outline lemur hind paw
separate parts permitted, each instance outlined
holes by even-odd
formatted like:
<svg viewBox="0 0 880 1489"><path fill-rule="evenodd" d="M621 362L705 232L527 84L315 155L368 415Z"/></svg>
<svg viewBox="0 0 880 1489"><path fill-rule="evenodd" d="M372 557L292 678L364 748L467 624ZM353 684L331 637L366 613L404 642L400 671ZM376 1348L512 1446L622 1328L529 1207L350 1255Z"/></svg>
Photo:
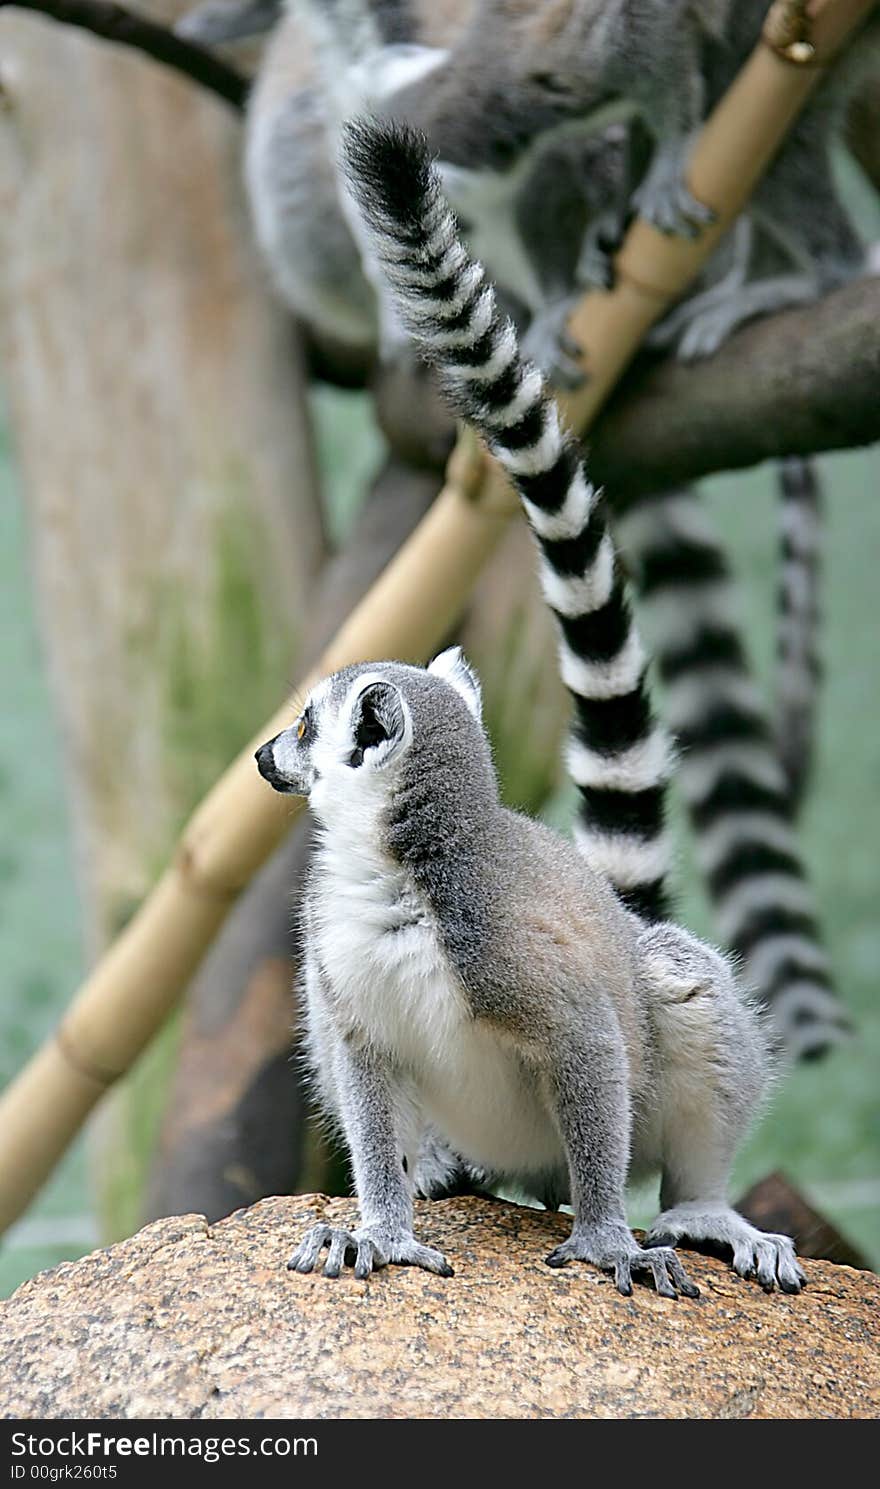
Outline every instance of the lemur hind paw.
<svg viewBox="0 0 880 1489"><path fill-rule="evenodd" d="M546 1258L547 1265L558 1269L572 1260L588 1262L612 1273L617 1290L626 1297L633 1293L633 1280L652 1280L657 1294L674 1300L680 1295L693 1298L700 1296L700 1290L689 1278L679 1258L671 1246L643 1250L629 1232L615 1230L612 1235L596 1231L575 1232Z"/></svg>
<svg viewBox="0 0 880 1489"><path fill-rule="evenodd" d="M666 1248L686 1240L697 1245L703 1243L731 1251L733 1270L743 1278L755 1278L767 1293L777 1288L786 1293L798 1293L806 1283L806 1277L797 1260L793 1242L787 1236L762 1232L729 1207L699 1211L696 1207L682 1206L660 1214L646 1236L646 1247Z"/></svg>
<svg viewBox="0 0 880 1489"><path fill-rule="evenodd" d="M287 1263L287 1269L306 1274L314 1271L322 1251L327 1248L328 1253L322 1275L331 1278L338 1278L344 1266L353 1266L355 1278L362 1279L389 1264L412 1265L445 1277L454 1275L453 1270L442 1253L417 1242L412 1233L394 1232L375 1226L351 1231L319 1222L311 1228Z"/></svg>

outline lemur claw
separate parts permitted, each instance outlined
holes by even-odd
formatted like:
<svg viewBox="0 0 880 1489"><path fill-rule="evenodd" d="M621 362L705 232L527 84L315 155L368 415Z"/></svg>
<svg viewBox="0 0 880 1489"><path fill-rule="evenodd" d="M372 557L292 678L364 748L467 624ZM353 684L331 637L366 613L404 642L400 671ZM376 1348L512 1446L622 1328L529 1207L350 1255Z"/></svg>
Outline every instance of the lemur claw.
<svg viewBox="0 0 880 1489"><path fill-rule="evenodd" d="M287 1269L303 1273L314 1272L321 1253L326 1246L328 1255L322 1271L325 1277L338 1279L344 1266L353 1266L355 1278L363 1281L374 1271L391 1264L416 1266L444 1277L454 1276L453 1270L442 1253L419 1243L411 1234L386 1232L377 1226L351 1231L319 1222L311 1228L287 1263Z"/></svg>
<svg viewBox="0 0 880 1489"><path fill-rule="evenodd" d="M655 1247L648 1250L642 1249L633 1240L628 1246L625 1242L609 1247L600 1242L596 1244L573 1234L546 1258L546 1264L555 1268L563 1267L571 1260L585 1261L613 1273L616 1289L625 1297L633 1293L633 1275L647 1274L659 1295L676 1300L679 1295L694 1298L700 1296L700 1289L691 1281L675 1251L670 1247Z"/></svg>
<svg viewBox="0 0 880 1489"><path fill-rule="evenodd" d="M683 1207L678 1211L672 1210L661 1216L648 1233L645 1242L646 1248L665 1247L688 1240L698 1245L704 1243L728 1248L733 1254L733 1270L744 1279L755 1278L765 1292L773 1292L777 1286L784 1293L798 1293L806 1283L806 1275L798 1262L792 1241L786 1235L763 1233L727 1206L699 1213Z"/></svg>

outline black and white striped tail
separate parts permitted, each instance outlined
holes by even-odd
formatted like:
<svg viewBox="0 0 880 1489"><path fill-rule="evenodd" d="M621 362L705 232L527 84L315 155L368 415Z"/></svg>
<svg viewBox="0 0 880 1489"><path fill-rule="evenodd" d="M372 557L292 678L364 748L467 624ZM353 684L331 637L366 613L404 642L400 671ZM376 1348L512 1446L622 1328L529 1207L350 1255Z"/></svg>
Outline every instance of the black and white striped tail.
<svg viewBox="0 0 880 1489"><path fill-rule="evenodd" d="M733 582L725 554L701 499L688 489L643 498L621 514L616 530L646 608L654 651L667 695L666 717L680 748L677 775L695 830L697 853L716 909L721 935L743 960L745 976L770 1007L785 1049L800 1058L817 1057L849 1028L833 988L827 955L822 945L815 903L790 817L787 783L761 698L754 683L738 629Z"/></svg>
<svg viewBox="0 0 880 1489"><path fill-rule="evenodd" d="M781 572L778 599L778 631L775 700L775 726L778 751L786 779L791 814L797 814L809 782L815 751L818 702L822 674L820 656L823 505L821 486L814 461L792 456L781 464L780 539Z"/></svg>
<svg viewBox="0 0 880 1489"><path fill-rule="evenodd" d="M482 266L468 255L421 136L394 125L363 122L349 127L345 144L346 172L404 323L441 376L452 407L478 430L516 485L539 548L542 589L558 623L561 673L574 699L575 714L567 763L581 795L576 836L590 864L607 875L627 904L650 919L664 916L669 847L664 827L664 800L671 764L669 740L653 717L646 685L646 659L631 616L617 554L607 527L604 499L591 487L576 440L561 427L558 407L547 392L541 372L520 357L514 327L498 311L494 292Z"/></svg>

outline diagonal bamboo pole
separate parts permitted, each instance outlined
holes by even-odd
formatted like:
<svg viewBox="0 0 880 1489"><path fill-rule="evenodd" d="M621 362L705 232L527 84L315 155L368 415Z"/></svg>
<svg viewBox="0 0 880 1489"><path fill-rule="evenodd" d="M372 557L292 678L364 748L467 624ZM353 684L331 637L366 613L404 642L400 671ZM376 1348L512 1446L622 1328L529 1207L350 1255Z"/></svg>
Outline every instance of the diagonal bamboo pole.
<svg viewBox="0 0 880 1489"><path fill-rule="evenodd" d="M258 776L252 758L254 747L289 723L297 704L290 698L241 753L190 820L172 863L146 901L82 986L53 1038L40 1049L0 1099L0 1229L7 1227L28 1204L108 1086L128 1069L171 1012L235 899L280 840L300 806L272 792ZM635 221L616 260L616 288L587 294L572 317L571 331L582 346L589 379L579 391L559 398L566 418L581 432L587 428L654 321L686 288L742 206L822 72L821 68L873 7L874 0L813 0L812 65L797 66L763 40L701 131L689 165L689 186L718 213L718 222L695 242L665 237L643 221ZM517 507L502 474L467 430L463 432L449 465L445 486L426 517L328 647L301 689L349 662L389 656L423 662L459 617L479 573ZM779 0L770 12L775 24L804 7Z"/></svg>

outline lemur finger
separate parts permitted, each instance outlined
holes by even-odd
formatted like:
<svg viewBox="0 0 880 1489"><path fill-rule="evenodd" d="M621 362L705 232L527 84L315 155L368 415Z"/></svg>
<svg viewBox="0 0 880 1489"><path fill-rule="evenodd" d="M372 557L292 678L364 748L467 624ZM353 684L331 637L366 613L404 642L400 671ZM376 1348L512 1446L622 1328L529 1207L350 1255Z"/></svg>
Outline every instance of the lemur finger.
<svg viewBox="0 0 880 1489"><path fill-rule="evenodd" d="M454 1275L453 1269L443 1254L433 1249L416 1243L411 1254L405 1258L408 1264L416 1266L441 1276L450 1277Z"/></svg>
<svg viewBox="0 0 880 1489"><path fill-rule="evenodd" d="M782 1291L788 1293L798 1293L804 1285L806 1280L804 1272L797 1262L793 1248L788 1245L784 1246L779 1245L777 1252L777 1274L779 1285Z"/></svg>
<svg viewBox="0 0 880 1489"><path fill-rule="evenodd" d="M623 1296L630 1296L633 1290L630 1258L624 1256L614 1265L614 1278L617 1289Z"/></svg>
<svg viewBox="0 0 880 1489"><path fill-rule="evenodd" d="M733 1269L738 1275L746 1279L753 1277L755 1273L754 1256L754 1247L751 1238L746 1238L734 1242Z"/></svg>
<svg viewBox="0 0 880 1489"><path fill-rule="evenodd" d="M546 1265L555 1268L560 1268L568 1264L571 1258L570 1254L566 1248L566 1243L563 1243L558 1247L545 1258Z"/></svg>
<svg viewBox="0 0 880 1489"><path fill-rule="evenodd" d="M370 1275L375 1265L377 1269L384 1264L370 1239L362 1238L357 1243L357 1248L354 1272L357 1279L364 1280Z"/></svg>
<svg viewBox="0 0 880 1489"><path fill-rule="evenodd" d="M331 1228L325 1224L316 1224L306 1235L287 1263L287 1269L307 1274L313 1270L323 1246L327 1243L331 1233Z"/></svg>
<svg viewBox="0 0 880 1489"><path fill-rule="evenodd" d="M700 1296L700 1288L692 1282L681 1261L675 1252L671 1251L667 1261L667 1266L675 1286L682 1295L693 1298Z"/></svg>
<svg viewBox="0 0 880 1489"><path fill-rule="evenodd" d="M355 1245L349 1233L343 1230L335 1230L331 1236L328 1256L323 1269L324 1276L335 1278L339 1277L348 1252L352 1251Z"/></svg>
<svg viewBox="0 0 880 1489"><path fill-rule="evenodd" d="M659 1249L652 1249L646 1256L646 1265L653 1278L655 1289L659 1295L672 1299L677 1299L678 1294L669 1277L669 1254Z"/></svg>
<svg viewBox="0 0 880 1489"><path fill-rule="evenodd" d="M756 1241L755 1248L757 1263L757 1279L760 1285L765 1291L770 1292L774 1290L776 1282L777 1248L772 1242L761 1239Z"/></svg>
<svg viewBox="0 0 880 1489"><path fill-rule="evenodd" d="M806 1285L807 1280L806 1275L798 1260L793 1242L785 1235L770 1234L765 1238L776 1248L776 1258L777 1278L784 1291L795 1291Z"/></svg>

